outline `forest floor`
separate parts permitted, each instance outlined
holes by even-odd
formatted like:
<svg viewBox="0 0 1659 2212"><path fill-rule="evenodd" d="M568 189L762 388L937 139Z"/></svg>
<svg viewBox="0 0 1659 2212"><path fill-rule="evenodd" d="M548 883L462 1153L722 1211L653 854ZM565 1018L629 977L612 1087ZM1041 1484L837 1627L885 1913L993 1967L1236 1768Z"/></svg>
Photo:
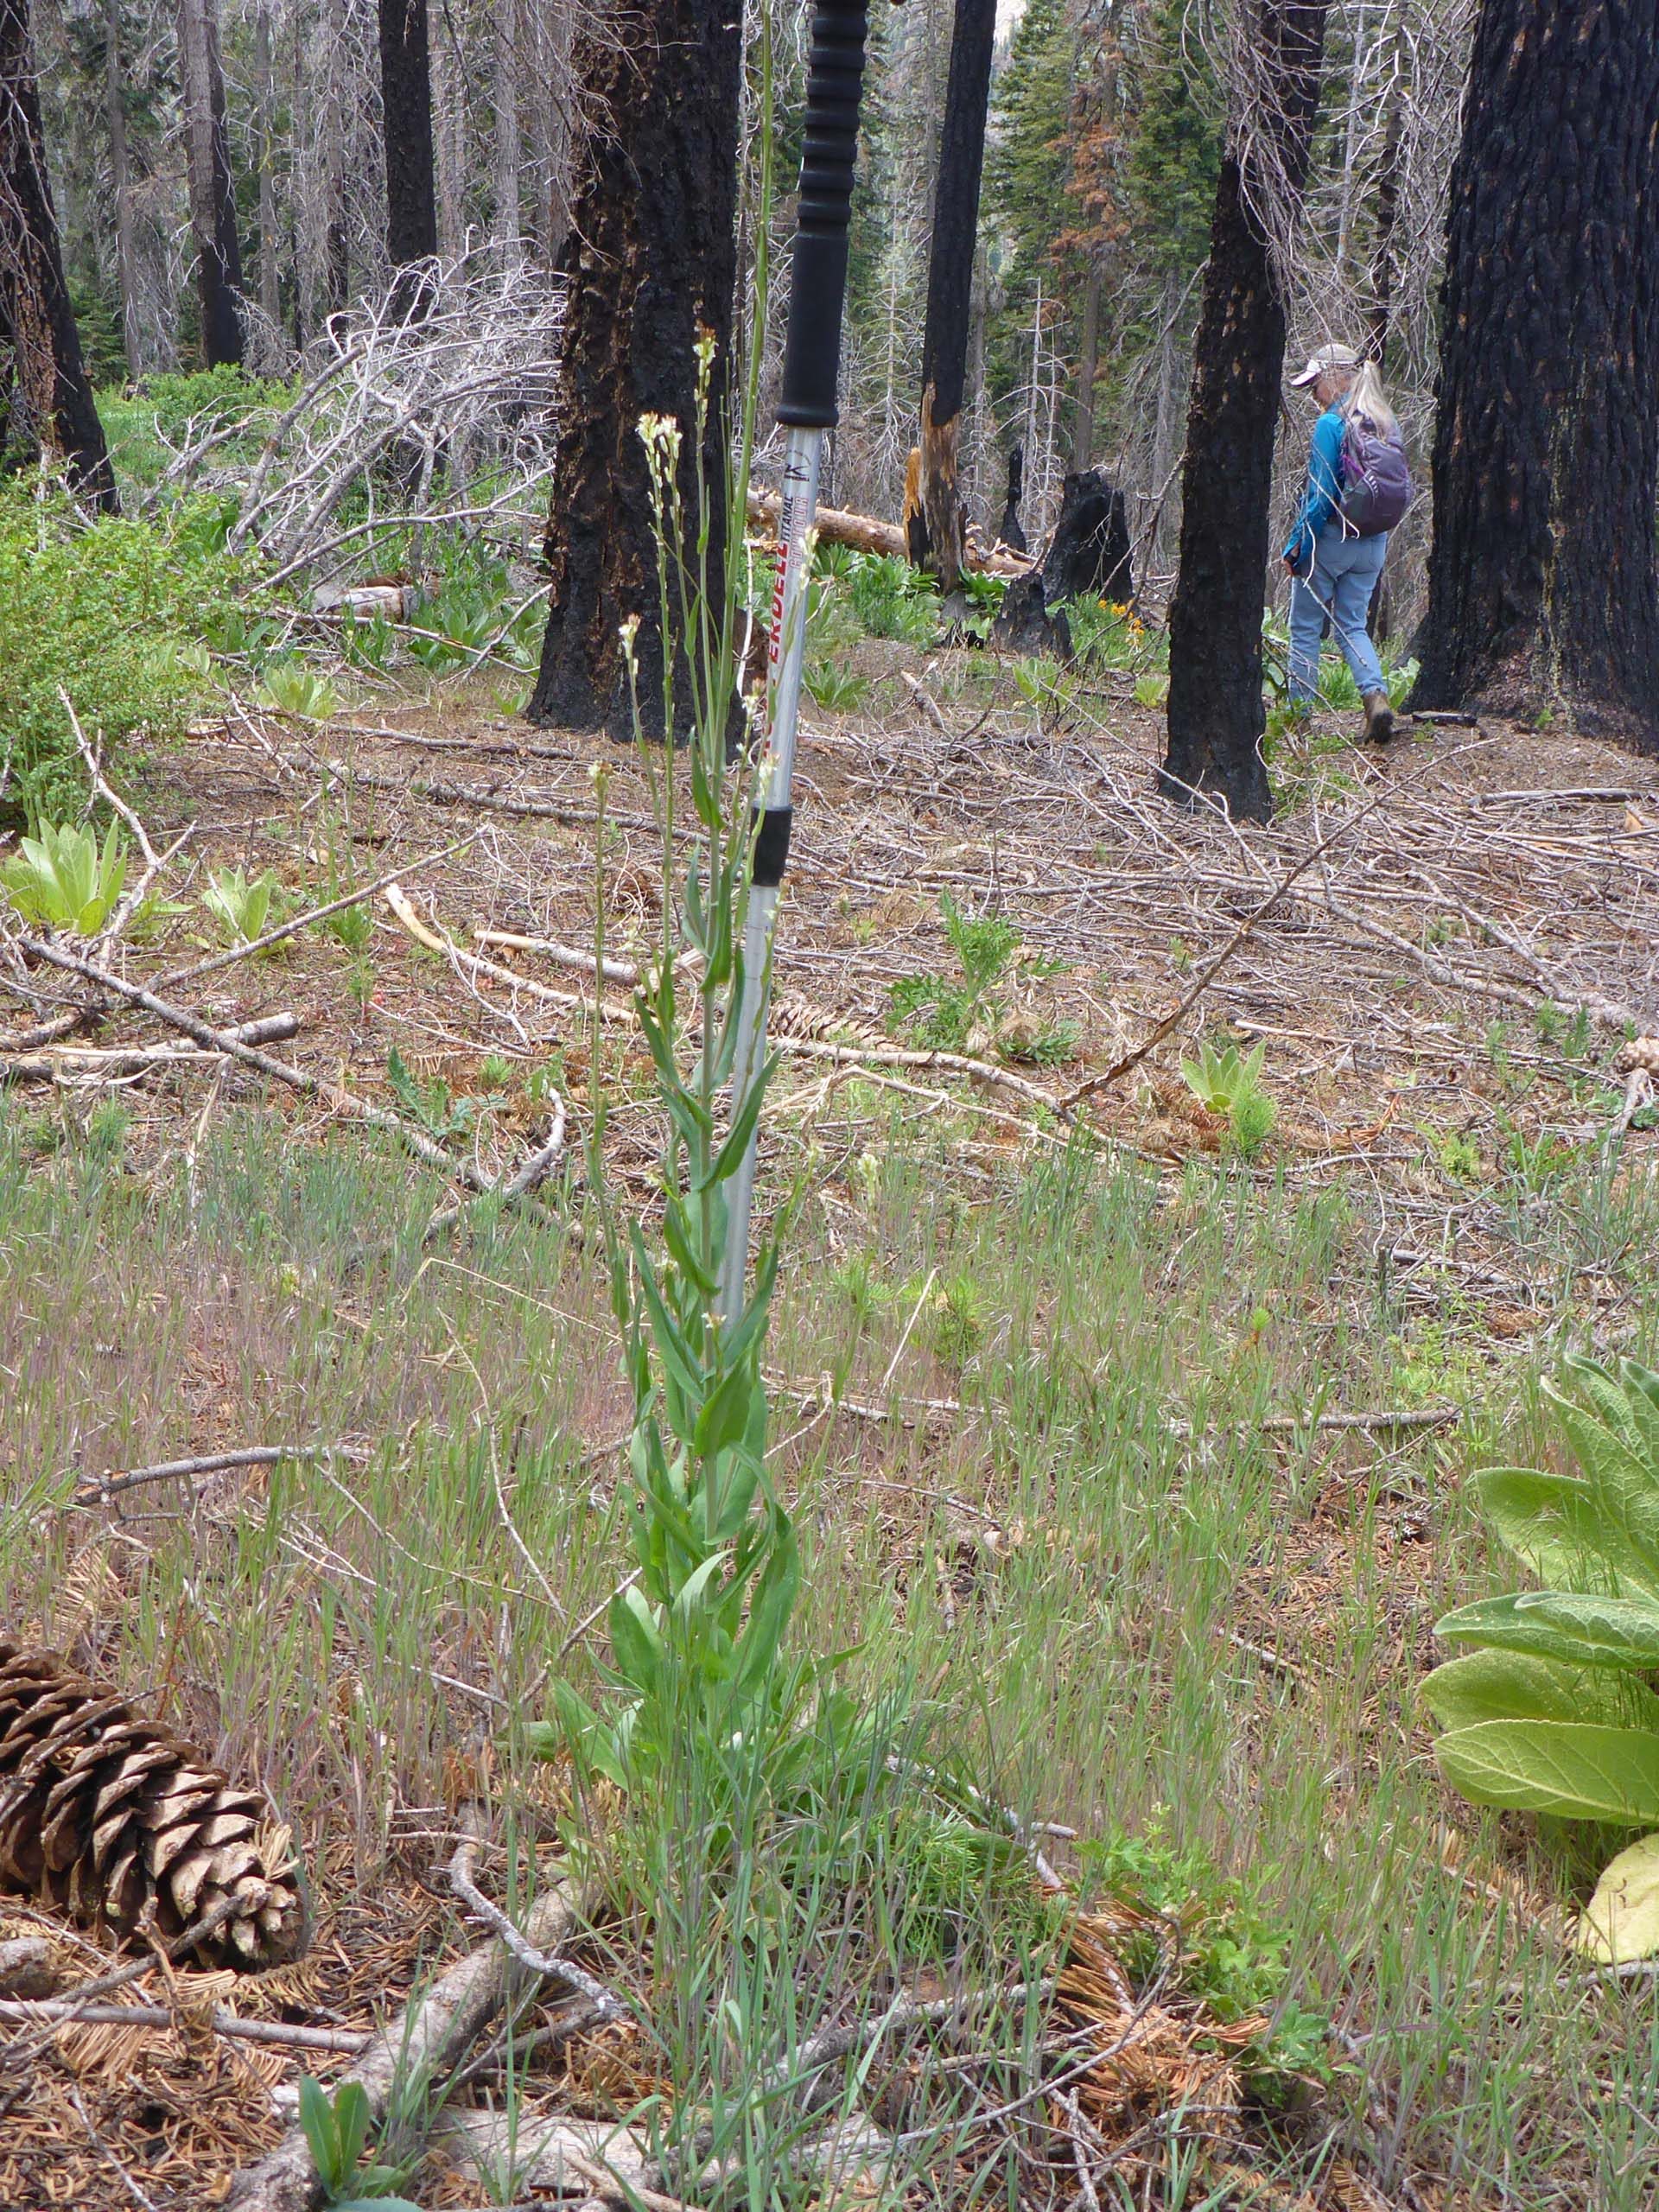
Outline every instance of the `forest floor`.
<svg viewBox="0 0 1659 2212"><path fill-rule="evenodd" d="M865 644L859 709L808 715L777 967L779 1073L762 1135L760 1191L794 1200L772 1338L779 1484L793 1502L810 1561L799 1629L813 1649L858 1648L855 1675L919 1683L998 1801L1060 1827L1049 1855L1085 1904L1126 1883L1180 1924L1179 2033L1084 2087L1099 2179L982 2132L932 2167L929 2194L1065 2206L1640 2207L1659 2189L1659 2069L1649 1983L1593 1974L1567 1940L1595 1860L1522 1820L1481 1815L1441 1784L1416 1696L1439 1615L1504 1573L1463 1496L1470 1469L1551 1450L1539 1388L1566 1348L1659 1346L1659 1131L1611 1064L1626 1030L1659 1016L1659 768L1585 741L1505 727L1419 726L1379 755L1316 723L1272 763L1282 810L1268 830L1171 810L1151 790L1160 720L1109 677L1032 693L987 655ZM0 1103L0 1348L10 1515L0 1557L0 1614L131 1691L268 1790L303 1843L317 1930L308 1958L257 1982L159 1972L134 1993L177 2008L168 2030L71 2024L16 2082L0 2078L0 2207L209 2204L285 2123L298 2064L331 2081L347 2056L216 2035L203 2000L349 2040L472 1941L442 1878L466 1806L489 1808L488 1887L505 1895L516 1853L553 1860L570 1785L519 1740L556 1672L591 1681L621 1550L615 1499L629 1404L601 1265L582 1226L582 1153L594 1072L610 1102L607 1172L639 1208L656 1187L658 1113L626 993L543 950L479 942L480 930L591 950L600 882L607 958L648 957L660 919L659 755L523 726L482 680L411 698L378 690L319 725L233 707L124 787L158 848L188 830L187 862L275 872L293 913L398 868L406 906L162 987L219 949L194 904L120 956L124 975L215 1024L292 1011L298 1036L270 1049L324 1087L304 1092L213 1057L130 1074L68 1060ZM614 2118L656 2080L637 2030L597 2026L523 2065L499 2049L459 2101ZM544 1138L556 1091L570 1114L565 1159L535 1204L427 1230L447 1179L342 1110L340 1089L391 1111L494 1180ZM1200 1039L1257 1046L1277 1122L1247 1157L1179 1073ZM555 2201L528 2154L470 2169L452 2134L409 2186L429 2207ZM288 1459L99 1494L105 1478L188 1455L285 1443ZM164 1041L151 1017L116 1008L72 1049ZM1026 2080L1013 2057L973 2077L980 2120ZM604 1975L638 1980L625 1931L598 1931L587 1955ZM1242 2051L1273 2046L1271 2109ZM48 1013L90 994L34 975ZM41 1923L5 1902L0 1940Z"/></svg>

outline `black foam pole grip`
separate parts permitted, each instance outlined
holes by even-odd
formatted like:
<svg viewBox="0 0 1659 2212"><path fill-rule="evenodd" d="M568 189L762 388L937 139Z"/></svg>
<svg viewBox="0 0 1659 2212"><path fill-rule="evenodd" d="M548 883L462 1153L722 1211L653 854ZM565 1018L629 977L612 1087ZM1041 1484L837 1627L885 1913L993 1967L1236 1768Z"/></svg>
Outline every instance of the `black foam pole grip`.
<svg viewBox="0 0 1659 2212"><path fill-rule="evenodd" d="M779 419L785 426L828 429L837 421L836 389L848 258L848 236L868 16L868 0L816 0L810 52L798 230L792 250L791 296Z"/></svg>

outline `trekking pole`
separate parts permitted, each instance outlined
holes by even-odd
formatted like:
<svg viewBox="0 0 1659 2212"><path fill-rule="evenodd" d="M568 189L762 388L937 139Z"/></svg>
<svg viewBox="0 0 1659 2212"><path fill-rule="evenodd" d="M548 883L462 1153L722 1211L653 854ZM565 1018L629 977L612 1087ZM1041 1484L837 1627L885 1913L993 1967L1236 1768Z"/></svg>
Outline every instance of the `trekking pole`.
<svg viewBox="0 0 1659 2212"><path fill-rule="evenodd" d="M787 431L779 529L780 545L772 600L766 696L731 1106L734 1124L762 1072L774 922L791 828L791 788L810 560L809 537L815 518L823 441L837 420L836 393L848 256L848 234L868 15L868 0L816 0L810 54L798 228L792 248L790 302L779 420ZM728 1186L727 1233L721 1277L721 1312L729 1324L742 1307L757 1137L752 1130L741 1166Z"/></svg>

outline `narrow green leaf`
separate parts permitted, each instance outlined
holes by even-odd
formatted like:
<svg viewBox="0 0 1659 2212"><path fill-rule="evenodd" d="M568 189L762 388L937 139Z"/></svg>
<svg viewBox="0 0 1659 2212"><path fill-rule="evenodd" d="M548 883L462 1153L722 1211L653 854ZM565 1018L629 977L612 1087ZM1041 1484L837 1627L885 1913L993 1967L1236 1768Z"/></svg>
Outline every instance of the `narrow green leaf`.
<svg viewBox="0 0 1659 2212"><path fill-rule="evenodd" d="M729 1447L741 1440L746 1432L755 1379L747 1363L730 1369L720 1380L702 1406L693 1438L693 1450L703 1459Z"/></svg>
<svg viewBox="0 0 1659 2212"><path fill-rule="evenodd" d="M662 1648L661 1635L648 1601L636 1587L620 1592L610 1606L609 1623L613 1654L620 1674L642 1694L651 1695L658 1688Z"/></svg>
<svg viewBox="0 0 1659 2212"><path fill-rule="evenodd" d="M799 1553L793 1529L786 1517L779 1512L773 1549L753 1592L747 1624L738 1647L738 1688L746 1694L758 1687L775 1664L784 1634L798 1594L800 1578Z"/></svg>
<svg viewBox="0 0 1659 2212"><path fill-rule="evenodd" d="M749 1090L727 1136L706 1176L695 1187L704 1191L726 1180L736 1173L755 1128L766 1089L780 1060L775 1052L766 1060Z"/></svg>
<svg viewBox="0 0 1659 2212"><path fill-rule="evenodd" d="M1439 1739L1435 1754L1448 1781L1474 1802L1636 1826L1659 1822L1659 1735L1599 1725L1547 1719L1494 1720L1455 1730Z"/></svg>

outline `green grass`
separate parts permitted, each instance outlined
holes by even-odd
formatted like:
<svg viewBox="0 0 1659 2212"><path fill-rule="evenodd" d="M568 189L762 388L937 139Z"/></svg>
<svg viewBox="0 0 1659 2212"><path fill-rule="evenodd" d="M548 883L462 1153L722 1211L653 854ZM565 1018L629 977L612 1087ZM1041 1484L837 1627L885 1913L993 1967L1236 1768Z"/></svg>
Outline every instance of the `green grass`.
<svg viewBox="0 0 1659 2212"><path fill-rule="evenodd" d="M934 1427L814 1422L778 1395L774 1462L809 1554L797 1648L856 1650L842 1677L867 1703L887 1702L894 1742L950 1757L1001 1803L1080 1828L1084 1890L1133 1883L1180 1911L1190 1976L1268 2009L1288 2050L1323 2016L1344 2035L1317 2109L1377 2172L1440 2175L1482 2201L1637 2212L1659 2181L1649 2113L1659 2089L1647 1990L1585 1986L1523 1897L1551 1902L1592 1872L1549 1836L1473 1813L1440 1785L1414 1697L1441 1610L1506 1584L1460 1489L1466 1466L1547 1450L1536 1389L1550 1345L1494 1369L1471 1316L1446 1308L1418 1402L1467 1399L1461 1430L1370 1440L1267 1428L1276 1413L1404 1404L1422 1314L1377 1268L1371 1201L1198 1161L1174 1177L1063 1150L968 1198L950 1174L960 1129L871 1124L853 1210L806 1204L790 1236L771 1354L773 1369L850 1390L958 1396L963 1416ZM624 1553L616 1463L601 1450L629 1418L604 1285L589 1247L554 1218L530 1215L423 1253L435 1181L359 1132L297 1144L273 1106L234 1114L205 1140L194 1169L137 1156L131 1128L10 1097L0 1104L0 1347L10 1472L0 1535L0 1619L39 1624L267 1784L339 1888L428 1863L455 1788L491 1743L526 1838L546 1787L517 1729L545 1710L549 1669L593 1694L602 1646L563 1637L613 1586ZM713 2083L714 2126L754 2158L754 2071L834 1998L942 1939L892 1916L925 1863L957 1959L1013 1976L1046 1938L944 1827L898 1839L873 1799L832 1840L862 1868L851 1922L765 1860L702 1895L668 1878L647 1821L617 1843L626 1886L697 1937L658 2002L677 2077ZM1516 1203L1509 1234L1563 1338L1586 1272L1620 1281L1619 1340L1651 1357L1659 1313L1656 1201L1584 1162ZM67 1502L77 1477L219 1446L275 1440L334 1446L239 1491L130 1492L111 1536ZM993 1516L1004 1539L950 1607L939 1573L963 1522L952 1497ZM778 1941L730 1940L735 1903ZM963 2114L943 2104L923 2115L949 2141ZM944 1303L908 1327L930 1275ZM725 2037L723 2003L753 2024Z"/></svg>

